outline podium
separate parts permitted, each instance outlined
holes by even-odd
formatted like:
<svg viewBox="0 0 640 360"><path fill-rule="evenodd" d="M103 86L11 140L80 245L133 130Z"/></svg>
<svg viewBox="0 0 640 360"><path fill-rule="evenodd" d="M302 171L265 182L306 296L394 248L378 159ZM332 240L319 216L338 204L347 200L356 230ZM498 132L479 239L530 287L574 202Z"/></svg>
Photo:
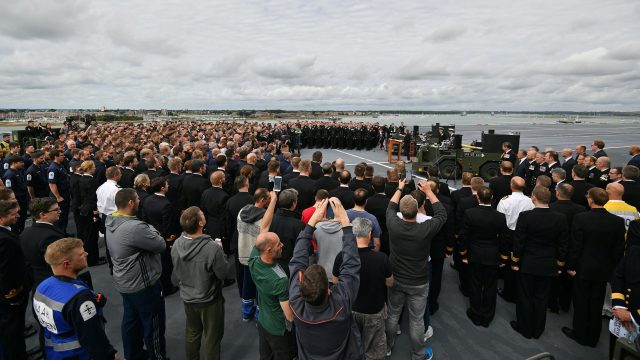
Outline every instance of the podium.
<svg viewBox="0 0 640 360"><path fill-rule="evenodd" d="M402 151L403 146L403 142L402 140L390 139L388 142L387 148L388 152L388 162L392 164L393 158L394 147L397 146L397 160L395 161L401 161L403 152Z"/></svg>

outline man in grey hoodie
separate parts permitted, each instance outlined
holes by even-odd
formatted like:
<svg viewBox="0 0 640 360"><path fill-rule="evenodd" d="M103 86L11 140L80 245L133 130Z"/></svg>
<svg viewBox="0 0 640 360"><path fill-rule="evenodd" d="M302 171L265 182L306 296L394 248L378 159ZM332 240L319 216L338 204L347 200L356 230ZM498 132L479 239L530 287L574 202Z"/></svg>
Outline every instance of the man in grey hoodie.
<svg viewBox="0 0 640 360"><path fill-rule="evenodd" d="M331 283L332 277L332 272L335 259L342 249L343 227L337 219L327 218L327 215L325 211L324 217L317 224L313 234L317 245L317 263L324 268L327 276L327 281ZM340 203L340 199L333 197L329 200L336 203Z"/></svg>
<svg viewBox="0 0 640 360"><path fill-rule="evenodd" d="M160 254L166 250L164 238L150 225L135 217L140 201L135 190L128 188L119 191L115 197L116 211L106 217L105 221L107 245L113 265L113 277L116 288L123 298L123 317L121 329L125 359L166 359L166 354L164 333L165 331L165 305L159 280L162 270ZM142 344L146 347L146 354Z"/></svg>
<svg viewBox="0 0 640 360"><path fill-rule="evenodd" d="M180 218L180 223L184 232L175 242L170 254L174 263L173 281L180 286L180 295L183 300L186 315L185 346L187 359L198 359L200 352L200 340L204 334L204 352L208 359L220 359L221 342L224 332L224 301L222 290L227 264L224 255L221 242L215 241L208 235L202 232L207 222L203 213L196 205L185 209Z"/></svg>
<svg viewBox="0 0 640 360"><path fill-rule="evenodd" d="M253 317L257 317L256 311L258 310L255 305L256 287L252 279L248 265L250 254L255 244L256 239L260 232L267 232L270 226L272 220L262 221L267 208L271 207L271 214L273 214L277 200L275 192L269 193L267 189L261 188L257 188L254 194L254 204L244 206L240 211L237 217L238 245L238 260L241 266L243 273L243 281L241 293L241 299L242 321L248 321Z"/></svg>

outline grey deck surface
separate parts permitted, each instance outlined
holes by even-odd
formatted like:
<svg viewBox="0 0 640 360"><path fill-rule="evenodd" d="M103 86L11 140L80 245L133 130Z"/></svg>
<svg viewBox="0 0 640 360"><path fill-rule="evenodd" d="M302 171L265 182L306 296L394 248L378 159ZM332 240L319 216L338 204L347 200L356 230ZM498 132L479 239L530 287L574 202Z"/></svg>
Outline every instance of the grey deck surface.
<svg viewBox="0 0 640 360"><path fill-rule="evenodd" d="M469 302L459 293L457 274L445 261L442 291L439 299L440 309L432 319L434 335L427 343L434 349L435 359L523 359L545 351L552 353L558 359L607 359L609 336L605 319L599 345L596 349L581 346L564 336L560 330L562 326L571 326L572 313L548 314L545 332L539 340L528 340L513 331L508 322L515 319L515 305L506 303L499 298L495 318L489 328L475 327L464 314ZM474 139L479 139L481 130L495 128L497 132L518 131L522 134L520 148L537 145L542 149L549 146L558 150L564 147L575 148L575 144L586 144L588 149L592 139L603 139L608 147L607 151L612 159L613 165L625 165L629 158L627 146L638 142L639 124L611 124L539 125L532 124L513 126L458 126L456 132L464 134L463 143L469 143ZM240 315L240 302L236 285L223 290L226 301L225 333L222 343L222 359L258 359L257 331L254 322L242 323ZM106 265L90 268L96 290L105 293L109 300L104 312L108 320L106 327L108 336L117 349L122 350L120 327L122 312L122 299L115 289ZM178 293L166 298L167 328L166 332L167 352L172 359L184 359L184 311ZM338 157L344 157L351 170L356 163L363 161L374 164L376 173L384 176L387 166L385 151L322 150L324 155L324 161L331 161ZM405 318L401 326L404 332L398 339L390 359L409 359L409 338L406 332L408 324ZM304 158L310 158L313 150L305 149L302 154ZM36 340L32 336L28 343L34 345ZM27 316L28 321L33 322L31 317ZM103 243L100 251L104 254ZM458 185L451 182L452 188Z"/></svg>

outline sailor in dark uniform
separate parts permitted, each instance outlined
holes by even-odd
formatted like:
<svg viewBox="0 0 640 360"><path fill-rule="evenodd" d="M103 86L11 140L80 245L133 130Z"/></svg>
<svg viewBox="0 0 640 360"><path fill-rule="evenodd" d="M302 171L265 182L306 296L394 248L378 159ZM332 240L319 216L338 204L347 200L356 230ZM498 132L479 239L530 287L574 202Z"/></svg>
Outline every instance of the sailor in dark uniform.
<svg viewBox="0 0 640 360"><path fill-rule="evenodd" d="M503 141L502 146L503 153L501 157L501 161L508 161L512 163L510 164L516 164L517 162L517 158L515 153L512 149L512 144L509 142L504 142Z"/></svg>
<svg viewBox="0 0 640 360"><path fill-rule="evenodd" d="M607 156L607 153L603 150L605 146L605 143L601 140L593 140L591 147L592 152L593 150L593 155L596 159L603 156Z"/></svg>
<svg viewBox="0 0 640 360"><path fill-rule="evenodd" d="M25 172L25 177L27 184L27 188L31 198L36 198L47 197L49 193L49 189L47 179L47 173L42 167L42 163L44 163L44 151L37 151L33 153L33 163L29 166Z"/></svg>
<svg viewBox="0 0 640 360"><path fill-rule="evenodd" d="M559 157L557 152L555 151L547 151L544 156L545 164L544 162L545 172L540 175L545 175L551 177L551 171L556 168L560 168L561 166L559 162Z"/></svg>
<svg viewBox="0 0 640 360"><path fill-rule="evenodd" d="M529 196L534 188L536 183L537 177L540 173L540 165L544 162L542 154L539 154L536 150L530 149L528 154L528 158L532 158L529 160L529 164L525 172L526 189L524 193Z"/></svg>
<svg viewBox="0 0 640 360"><path fill-rule="evenodd" d="M50 152L50 157L52 161L49 167L47 174L48 184L49 182L50 196L56 197L61 210L60 218L57 225L62 231L66 233L68 218L70 207L70 182L68 170L63 165L64 153L59 150L54 150Z"/></svg>
<svg viewBox="0 0 640 360"><path fill-rule="evenodd" d="M29 201L29 194L27 188L27 183L23 173L24 161L22 157L18 156L9 156L6 160L6 162L9 166L2 177L6 188L12 189L20 207L20 217L16 223L12 228L18 234L22 232L26 220Z"/></svg>

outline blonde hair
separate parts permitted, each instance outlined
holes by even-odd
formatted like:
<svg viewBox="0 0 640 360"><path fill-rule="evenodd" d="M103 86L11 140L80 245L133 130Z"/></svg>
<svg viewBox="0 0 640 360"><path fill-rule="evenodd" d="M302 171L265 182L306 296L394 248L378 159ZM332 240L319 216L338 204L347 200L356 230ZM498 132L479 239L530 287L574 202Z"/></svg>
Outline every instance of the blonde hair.
<svg viewBox="0 0 640 360"><path fill-rule="evenodd" d="M88 173L95 169L95 164L94 162L90 160L86 160L80 164L79 169L78 167L79 172L84 173Z"/></svg>
<svg viewBox="0 0 640 360"><path fill-rule="evenodd" d="M145 187L149 187L150 185L150 179L147 174L138 174L134 179L134 188L137 189L142 189Z"/></svg>
<svg viewBox="0 0 640 360"><path fill-rule="evenodd" d="M74 250L80 247L83 247L83 241L77 238L64 238L51 243L47 248L44 257L47 264L54 266L60 265L66 259L70 258Z"/></svg>

